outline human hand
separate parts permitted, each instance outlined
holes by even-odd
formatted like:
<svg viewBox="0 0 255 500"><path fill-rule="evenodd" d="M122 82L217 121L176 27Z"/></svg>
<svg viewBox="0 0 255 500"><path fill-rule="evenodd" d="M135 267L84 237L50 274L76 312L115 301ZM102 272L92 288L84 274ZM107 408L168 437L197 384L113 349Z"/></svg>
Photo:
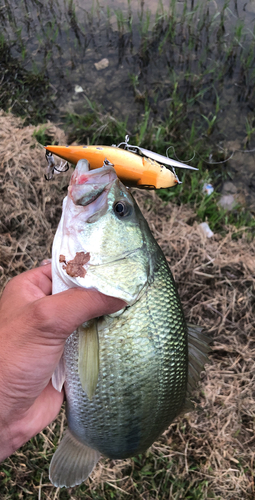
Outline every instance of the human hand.
<svg viewBox="0 0 255 500"><path fill-rule="evenodd" d="M51 295L52 286L51 275L51 264L28 271L14 278L7 284L0 301L0 417L0 461L11 454L50 423L57 415L63 402L64 392L60 393L53 388L51 381L51 377L61 357L67 337L80 325L84 322L95 317L115 312L122 308L124 304L122 300L104 295L94 290L87 290L79 288L74 288L55 295Z"/></svg>

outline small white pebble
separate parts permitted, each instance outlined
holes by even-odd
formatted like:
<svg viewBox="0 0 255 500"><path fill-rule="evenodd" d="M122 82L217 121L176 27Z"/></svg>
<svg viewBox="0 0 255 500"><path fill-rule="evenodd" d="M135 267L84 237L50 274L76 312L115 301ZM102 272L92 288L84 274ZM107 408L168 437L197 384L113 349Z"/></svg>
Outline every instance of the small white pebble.
<svg viewBox="0 0 255 500"><path fill-rule="evenodd" d="M75 93L79 93L84 92L84 91L82 87L78 85L76 85L74 91L75 89Z"/></svg>
<svg viewBox="0 0 255 500"><path fill-rule="evenodd" d="M207 238L210 238L215 235L214 234L210 228L207 222L202 222L204 223L200 223L199 226L201 229L203 233Z"/></svg>

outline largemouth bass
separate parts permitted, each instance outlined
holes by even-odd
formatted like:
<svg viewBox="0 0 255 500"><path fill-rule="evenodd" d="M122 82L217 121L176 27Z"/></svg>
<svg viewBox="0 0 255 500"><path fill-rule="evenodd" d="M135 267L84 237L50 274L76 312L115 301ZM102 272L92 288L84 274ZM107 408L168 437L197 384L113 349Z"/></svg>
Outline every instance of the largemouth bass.
<svg viewBox="0 0 255 500"><path fill-rule="evenodd" d="M67 340L63 356L52 378L54 387L59 391L65 383L68 428L52 460L50 468L50 478L55 486L75 486L87 479L101 455L114 459L123 459L145 451L169 425L177 415L188 407L188 398L206 360L208 349L207 341L198 327L187 327L175 283L163 254L130 192L119 180L114 169L109 165L90 172L87 160L80 160L71 178L68 194L63 203L63 214L54 240L52 265L53 275L53 294L71 287L95 288L104 294L120 298L126 302L127 307L115 314L98 318L83 324Z"/></svg>

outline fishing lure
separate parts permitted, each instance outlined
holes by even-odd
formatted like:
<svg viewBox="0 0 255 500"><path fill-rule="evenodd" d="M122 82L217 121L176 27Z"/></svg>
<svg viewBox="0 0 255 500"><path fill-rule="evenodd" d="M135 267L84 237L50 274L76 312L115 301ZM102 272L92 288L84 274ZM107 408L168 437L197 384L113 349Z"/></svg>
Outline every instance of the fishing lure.
<svg viewBox="0 0 255 500"><path fill-rule="evenodd" d="M193 170L198 170L198 169L146 149L128 144L129 140L129 136L125 136L125 141L118 145L108 146L96 145L98 146L45 146L47 162L52 164L52 153L71 163L76 165L80 159L85 159L89 162L91 170L107 165L112 166L115 170L118 177L126 186L135 187L146 189L156 189L172 187L181 183L175 171L175 167ZM173 168L172 169L166 168L165 164Z"/></svg>

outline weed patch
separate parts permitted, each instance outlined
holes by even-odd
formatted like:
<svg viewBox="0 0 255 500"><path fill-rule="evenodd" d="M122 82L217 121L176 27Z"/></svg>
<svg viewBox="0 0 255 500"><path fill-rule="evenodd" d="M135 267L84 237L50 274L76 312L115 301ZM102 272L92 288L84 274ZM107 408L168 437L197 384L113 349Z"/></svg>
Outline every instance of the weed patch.
<svg viewBox="0 0 255 500"><path fill-rule="evenodd" d="M24 123L31 123L36 124L41 123L51 116L54 105L52 98L52 93L48 78L41 73L35 73L25 70L18 59L13 58L11 54L10 48L3 39L0 42L0 71L2 76L0 82L0 108L6 111L10 111L24 118Z"/></svg>

